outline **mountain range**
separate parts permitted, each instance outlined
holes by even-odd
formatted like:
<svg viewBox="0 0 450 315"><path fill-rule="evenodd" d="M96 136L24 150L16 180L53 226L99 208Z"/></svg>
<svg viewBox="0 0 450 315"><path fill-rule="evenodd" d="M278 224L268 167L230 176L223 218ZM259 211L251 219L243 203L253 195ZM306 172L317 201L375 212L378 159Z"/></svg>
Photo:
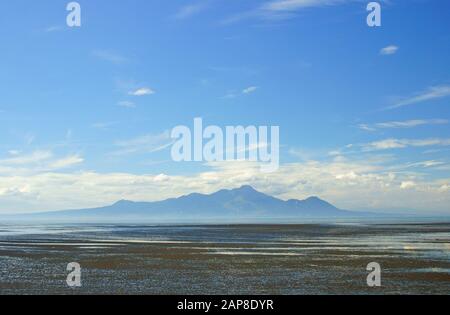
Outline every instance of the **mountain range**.
<svg viewBox="0 0 450 315"><path fill-rule="evenodd" d="M239 188L228 190L224 189L208 195L204 194L194 193L185 196L153 202L136 202L125 200L119 201L112 205L98 208L48 212L22 216L21 218L49 220L91 222L156 222L160 223L171 222L210 222L239 221L246 222L270 220L295 220L313 218L321 218L328 219L337 218L360 217L363 213L342 210L317 197L313 197L303 200L292 199L285 201L260 192L249 186L243 186Z"/></svg>

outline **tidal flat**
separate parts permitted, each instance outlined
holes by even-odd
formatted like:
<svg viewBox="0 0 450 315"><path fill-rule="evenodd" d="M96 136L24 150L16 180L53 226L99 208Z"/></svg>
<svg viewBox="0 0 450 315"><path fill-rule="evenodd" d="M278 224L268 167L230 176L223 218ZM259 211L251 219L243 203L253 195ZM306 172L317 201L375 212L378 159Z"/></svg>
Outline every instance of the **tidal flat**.
<svg viewBox="0 0 450 315"><path fill-rule="evenodd" d="M116 295L135 294L237 294L288 294L450 294L450 223L416 223L344 224L246 225L164 226L152 225L0 225L0 294L112 294ZM81 267L81 287L72 288L67 285L67 264L77 262ZM368 287L366 279L369 273L366 268L371 261L381 265L381 287Z"/></svg>

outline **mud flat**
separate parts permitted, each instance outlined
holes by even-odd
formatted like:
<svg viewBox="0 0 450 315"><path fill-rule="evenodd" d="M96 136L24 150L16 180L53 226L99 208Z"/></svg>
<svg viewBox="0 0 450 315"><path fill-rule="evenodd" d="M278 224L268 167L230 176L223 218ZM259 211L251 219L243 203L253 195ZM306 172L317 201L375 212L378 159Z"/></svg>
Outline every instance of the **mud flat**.
<svg viewBox="0 0 450 315"><path fill-rule="evenodd" d="M105 225L0 226L0 294L400 294L450 294L450 223L411 224L350 224L328 225L324 224L284 225L174 226ZM82 268L82 287L72 289L66 285L67 264L71 262L78 262ZM368 288L366 281L367 274L366 267L371 262L378 262L382 268L382 287Z"/></svg>

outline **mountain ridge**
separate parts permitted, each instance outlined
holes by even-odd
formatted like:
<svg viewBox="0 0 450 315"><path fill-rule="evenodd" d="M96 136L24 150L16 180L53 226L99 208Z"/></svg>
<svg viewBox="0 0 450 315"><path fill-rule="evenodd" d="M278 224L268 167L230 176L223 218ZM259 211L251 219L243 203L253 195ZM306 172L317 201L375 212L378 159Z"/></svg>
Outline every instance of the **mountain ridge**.
<svg viewBox="0 0 450 315"><path fill-rule="evenodd" d="M360 217L362 213L355 212L339 209L330 203L315 196L302 200L295 199L283 200L258 191L251 186L245 185L239 188L231 189L223 189L209 194L193 193L174 198L151 202L138 202L127 200L120 200L111 205L102 207L84 209L66 210L51 212L45 212L28 215L28 218L56 220L108 222L124 220L168 222L203 221L208 220L216 222L223 220L240 221L252 221L275 219L290 220L288 219L337 218Z"/></svg>

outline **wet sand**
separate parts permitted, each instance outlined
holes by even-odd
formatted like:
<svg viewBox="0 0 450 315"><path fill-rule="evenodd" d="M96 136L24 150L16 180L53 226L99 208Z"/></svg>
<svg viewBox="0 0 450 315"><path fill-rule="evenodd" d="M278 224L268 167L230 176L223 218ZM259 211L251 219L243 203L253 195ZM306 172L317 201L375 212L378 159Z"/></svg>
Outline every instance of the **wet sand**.
<svg viewBox="0 0 450 315"><path fill-rule="evenodd" d="M450 294L450 224L428 224L416 224L286 225L182 226L121 226L117 225L49 226L0 226L0 294L7 294ZM69 262L78 262L82 268L82 288L69 288L66 283L67 272L66 267ZM366 267L371 262L378 262L382 268L382 287L368 288L366 281L367 274Z"/></svg>

